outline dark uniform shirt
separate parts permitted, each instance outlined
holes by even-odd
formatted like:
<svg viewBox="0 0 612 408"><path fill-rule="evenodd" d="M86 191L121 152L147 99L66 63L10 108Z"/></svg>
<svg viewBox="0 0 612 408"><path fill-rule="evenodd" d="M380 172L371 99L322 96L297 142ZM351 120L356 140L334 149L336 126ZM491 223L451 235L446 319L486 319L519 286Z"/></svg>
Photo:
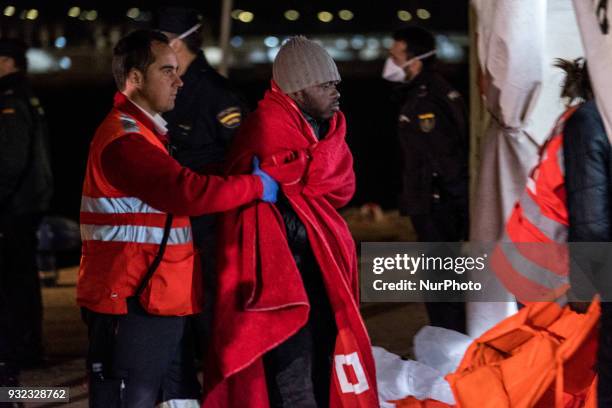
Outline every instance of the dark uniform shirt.
<svg viewBox="0 0 612 408"><path fill-rule="evenodd" d="M179 90L174 109L164 114L164 118L168 121L168 130L172 145L174 149L173 155L181 164L195 171L201 170L203 167L221 163L235 131L240 125L244 111L244 104L232 89L227 79L220 75L210 66L201 50L181 78L184 84Z"/></svg>
<svg viewBox="0 0 612 408"><path fill-rule="evenodd" d="M399 141L402 159L402 188L399 205L401 213L408 215L427 214L431 212L432 204L446 200L456 201L459 206L464 206L467 215L468 181L468 157L469 145L466 109L461 95L455 90L438 74L431 72L423 72L412 81L397 87L395 97L400 101L401 106L397 121Z"/></svg>
<svg viewBox="0 0 612 408"><path fill-rule="evenodd" d="M234 134L241 122L244 111L240 98L233 91L228 81L210 66L201 50L181 78L184 84L178 91L174 109L163 115L166 120L172 153L179 163L197 172L210 173L220 172L225 155ZM206 259L213 263L214 243L214 214L191 218L195 244L207 253ZM207 268L214 268L211 264Z"/></svg>
<svg viewBox="0 0 612 408"><path fill-rule="evenodd" d="M52 177L44 112L37 98L33 95L25 75L18 73L13 73L0 78L0 219L14 215L23 214L39 213L47 210L52 194Z"/></svg>

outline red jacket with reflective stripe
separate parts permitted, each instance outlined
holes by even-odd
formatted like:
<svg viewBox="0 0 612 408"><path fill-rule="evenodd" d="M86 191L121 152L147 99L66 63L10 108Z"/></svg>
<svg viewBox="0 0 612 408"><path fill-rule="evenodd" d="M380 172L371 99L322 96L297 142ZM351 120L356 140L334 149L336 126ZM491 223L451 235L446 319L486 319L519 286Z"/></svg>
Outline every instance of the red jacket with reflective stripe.
<svg viewBox="0 0 612 408"><path fill-rule="evenodd" d="M186 315L196 313L201 309L202 284L198 261L193 247L190 224L188 216L231 208L251 202L261 196L262 188L257 177L244 175L226 181L219 177L198 175L180 167L168 154L162 142L164 136L157 133L151 121L123 95L118 93L115 99L115 106L99 127L91 144L84 184L81 211L82 256L77 287L77 303L99 313L122 314L127 312L125 298L132 296L158 251L163 234L166 213L155 208L165 210L177 209L163 259L139 300L148 312L159 315ZM152 178L145 173L151 169L146 157L130 156L130 152L121 152L133 146L143 145L142 140L156 166L166 169ZM113 183L120 168L127 182ZM109 166L114 157L116 162ZM107 153L115 154L109 158Z"/></svg>
<svg viewBox="0 0 612 408"><path fill-rule="evenodd" d="M553 300L568 284L568 256L566 244L569 221L567 210L563 158L563 128L566 122L578 107L573 107L566 110L558 120L549 139L543 147L538 165L533 169L528 179L526 188L515 205L505 228L503 242L498 245L494 251L491 263L497 275L507 288L523 303L541 300Z"/></svg>

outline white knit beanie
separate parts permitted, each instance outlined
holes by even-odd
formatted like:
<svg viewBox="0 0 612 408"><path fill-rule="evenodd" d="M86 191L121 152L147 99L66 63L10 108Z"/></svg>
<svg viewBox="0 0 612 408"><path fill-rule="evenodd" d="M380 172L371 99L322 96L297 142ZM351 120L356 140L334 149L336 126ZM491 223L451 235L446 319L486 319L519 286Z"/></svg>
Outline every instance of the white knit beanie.
<svg viewBox="0 0 612 408"><path fill-rule="evenodd" d="M302 36L296 36L287 41L280 49L273 63L273 78L282 91L288 94L299 91L311 86L333 81L340 81L340 75L334 61L324 48L318 44Z"/></svg>

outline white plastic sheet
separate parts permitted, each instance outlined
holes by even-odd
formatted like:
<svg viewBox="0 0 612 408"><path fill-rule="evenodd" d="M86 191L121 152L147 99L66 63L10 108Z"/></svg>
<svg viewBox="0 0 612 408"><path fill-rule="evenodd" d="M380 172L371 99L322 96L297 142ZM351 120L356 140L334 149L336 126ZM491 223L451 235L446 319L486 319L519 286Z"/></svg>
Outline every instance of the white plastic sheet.
<svg viewBox="0 0 612 408"><path fill-rule="evenodd" d="M444 378L445 374L455 371L472 339L467 336L457 332L439 327L425 326L415 336L414 347L417 360L403 360L398 356L379 347L373 347L373 352L376 365L378 390L381 407L393 407L386 401L399 400L412 396L420 400L431 399L450 404L455 403L450 386Z"/></svg>
<svg viewBox="0 0 612 408"><path fill-rule="evenodd" d="M417 361L435 369L444 375L455 371L473 339L461 333L440 327L424 326L416 335L414 339L414 351Z"/></svg>

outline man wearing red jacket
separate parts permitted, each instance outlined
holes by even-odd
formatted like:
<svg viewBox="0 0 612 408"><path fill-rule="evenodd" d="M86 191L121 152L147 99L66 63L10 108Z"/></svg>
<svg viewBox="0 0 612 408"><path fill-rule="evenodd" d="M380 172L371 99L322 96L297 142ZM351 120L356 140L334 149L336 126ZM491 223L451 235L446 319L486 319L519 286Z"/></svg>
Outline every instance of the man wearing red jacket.
<svg viewBox="0 0 612 408"><path fill-rule="evenodd" d="M375 371L369 338L359 312L357 266L354 241L338 209L348 203L355 190L355 178L351 153L346 142L346 123L339 106L340 93L337 88L340 78L335 62L320 45L303 37L294 37L284 44L274 61L272 87L239 130L227 160L229 174L241 174L249 168L249 157L256 155L267 165L266 169L281 185L282 193L276 206L263 203L254 203L223 214L220 220L218 279L209 365L206 371L204 407L245 408L378 408Z"/></svg>
<svg viewBox="0 0 612 408"><path fill-rule="evenodd" d="M199 175L179 165L166 151L165 122L159 114L172 109L178 88L182 86L176 57L164 35L156 31L138 30L121 39L114 49L113 72L119 91L116 95L113 108L99 127L91 143L83 190L80 219L83 248L77 288L77 299L89 332L88 370L90 375L90 407L152 407L157 403L176 399L197 401L200 391L192 356L184 335L185 317L200 312L202 290L197 258L193 245L189 216L229 210L259 200L275 202L278 185L256 164L252 174L225 178Z"/></svg>

